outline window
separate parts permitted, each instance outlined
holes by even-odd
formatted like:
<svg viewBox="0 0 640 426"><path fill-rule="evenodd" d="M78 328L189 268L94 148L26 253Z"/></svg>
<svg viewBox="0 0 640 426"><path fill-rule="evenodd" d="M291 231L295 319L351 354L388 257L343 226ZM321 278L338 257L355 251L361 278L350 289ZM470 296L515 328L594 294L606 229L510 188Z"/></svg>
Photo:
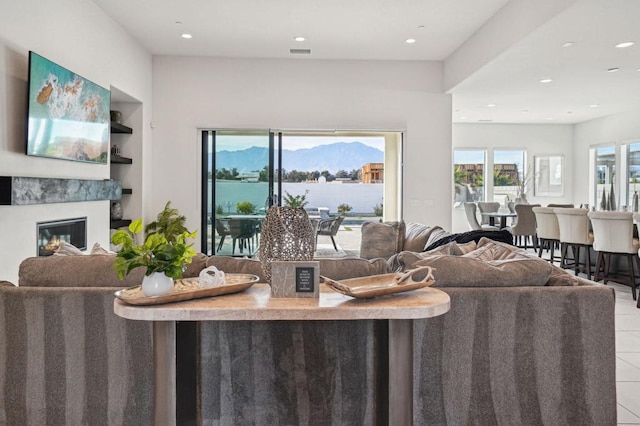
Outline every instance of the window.
<svg viewBox="0 0 640 426"><path fill-rule="evenodd" d="M628 205L633 208L634 193L638 192L640 195L640 143L633 143L628 145L627 166L627 178L626 182L627 200Z"/></svg>
<svg viewBox="0 0 640 426"><path fill-rule="evenodd" d="M603 210L607 209L606 205L606 201L609 196L614 184L616 167L615 146L611 145L597 148L595 150L595 203L599 208Z"/></svg>
<svg viewBox="0 0 640 426"><path fill-rule="evenodd" d="M459 207L465 202L485 201L484 171L486 167L486 152L483 150L454 150L454 168L453 172L454 176L454 207Z"/></svg>
<svg viewBox="0 0 640 426"><path fill-rule="evenodd" d="M528 191L528 181L530 177L525 171L525 150L495 150L494 155L493 178L493 200L505 204L509 201L519 198Z"/></svg>

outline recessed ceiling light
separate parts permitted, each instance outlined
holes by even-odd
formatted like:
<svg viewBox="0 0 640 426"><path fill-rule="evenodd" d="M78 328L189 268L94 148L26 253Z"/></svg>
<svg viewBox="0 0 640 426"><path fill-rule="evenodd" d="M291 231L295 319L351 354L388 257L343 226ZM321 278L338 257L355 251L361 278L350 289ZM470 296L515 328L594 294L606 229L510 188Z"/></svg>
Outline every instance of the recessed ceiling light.
<svg viewBox="0 0 640 426"><path fill-rule="evenodd" d="M553 81L553 80L549 78L545 78L545 79L540 80L540 83L549 83Z"/></svg>
<svg viewBox="0 0 640 426"><path fill-rule="evenodd" d="M487 104L487 107L496 107L497 105L492 103L491 104Z"/></svg>
<svg viewBox="0 0 640 426"><path fill-rule="evenodd" d="M528 113L529 111L525 109L521 110L522 113Z"/></svg>
<svg viewBox="0 0 640 426"><path fill-rule="evenodd" d="M305 37L299 36L297 36L293 39L298 42L302 42L305 41Z"/></svg>
<svg viewBox="0 0 640 426"><path fill-rule="evenodd" d="M192 37L192 35L187 33L183 33L182 35L181 33L181 37L185 39L191 39Z"/></svg>
<svg viewBox="0 0 640 426"><path fill-rule="evenodd" d="M478 122L493 122L493 120L491 119L482 119L478 120Z"/></svg>
<svg viewBox="0 0 640 426"><path fill-rule="evenodd" d="M622 42L615 45L616 48L624 48L632 46L635 44L633 41L629 41L625 42Z"/></svg>
<svg viewBox="0 0 640 426"><path fill-rule="evenodd" d="M423 29L426 27L424 25L420 25L419 24L418 29Z"/></svg>
<svg viewBox="0 0 640 426"><path fill-rule="evenodd" d="M568 111L567 114L572 114L573 112L572 111Z"/></svg>
<svg viewBox="0 0 640 426"><path fill-rule="evenodd" d="M466 119L466 116L462 116L461 119L464 120Z"/></svg>
<svg viewBox="0 0 640 426"><path fill-rule="evenodd" d="M545 119L549 120L553 120L553 117L548 117Z"/></svg>
<svg viewBox="0 0 640 426"><path fill-rule="evenodd" d="M597 104L592 104L588 106L592 107L590 108L596 108L600 106Z"/></svg>
<svg viewBox="0 0 640 426"><path fill-rule="evenodd" d="M416 40L412 38L408 38L410 39L406 39L405 42L408 44L412 44L416 42Z"/></svg>
<svg viewBox="0 0 640 426"><path fill-rule="evenodd" d="M607 69L608 70L606 71L611 73L619 71L619 68L615 67Z"/></svg>
<svg viewBox="0 0 640 426"><path fill-rule="evenodd" d="M563 48L567 48L570 47L574 45L574 42L567 42L562 45Z"/></svg>
<svg viewBox="0 0 640 426"><path fill-rule="evenodd" d="M175 24L180 25L183 23L180 21L176 21Z"/></svg>

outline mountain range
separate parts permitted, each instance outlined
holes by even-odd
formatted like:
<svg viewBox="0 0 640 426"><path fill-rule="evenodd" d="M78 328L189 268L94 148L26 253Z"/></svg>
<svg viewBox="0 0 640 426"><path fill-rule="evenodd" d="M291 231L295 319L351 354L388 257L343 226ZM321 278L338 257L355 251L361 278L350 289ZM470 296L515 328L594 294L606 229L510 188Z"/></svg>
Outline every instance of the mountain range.
<svg viewBox="0 0 640 426"><path fill-rule="evenodd" d="M304 149L292 150L282 149L283 167L286 171L296 170L301 171L322 171L327 170L333 174L340 170L350 171L359 168L368 163L381 163L385 160L383 151L358 142L338 142ZM268 163L268 148L252 147L244 150L232 151L219 151L216 155L216 168L229 170L235 167L241 173L262 170Z"/></svg>

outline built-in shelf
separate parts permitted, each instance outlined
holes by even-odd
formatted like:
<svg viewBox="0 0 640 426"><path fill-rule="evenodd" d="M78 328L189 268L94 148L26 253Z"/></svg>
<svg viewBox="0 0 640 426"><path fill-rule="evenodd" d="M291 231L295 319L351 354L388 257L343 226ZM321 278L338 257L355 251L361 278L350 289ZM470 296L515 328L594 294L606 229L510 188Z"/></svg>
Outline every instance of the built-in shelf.
<svg viewBox="0 0 640 426"><path fill-rule="evenodd" d="M132 162L133 162L131 158L124 157L117 155L113 155L112 153L111 158L111 163L114 164L132 164Z"/></svg>
<svg viewBox="0 0 640 426"><path fill-rule="evenodd" d="M115 122L111 122L111 133L118 133L131 134L133 133L133 129L129 127L119 123Z"/></svg>
<svg viewBox="0 0 640 426"><path fill-rule="evenodd" d="M122 194L125 195L131 195L133 193L131 188L122 188Z"/></svg>
<svg viewBox="0 0 640 426"><path fill-rule="evenodd" d="M128 219L113 220L112 218L110 227L113 229L122 228L120 227L125 227L129 226L132 221Z"/></svg>

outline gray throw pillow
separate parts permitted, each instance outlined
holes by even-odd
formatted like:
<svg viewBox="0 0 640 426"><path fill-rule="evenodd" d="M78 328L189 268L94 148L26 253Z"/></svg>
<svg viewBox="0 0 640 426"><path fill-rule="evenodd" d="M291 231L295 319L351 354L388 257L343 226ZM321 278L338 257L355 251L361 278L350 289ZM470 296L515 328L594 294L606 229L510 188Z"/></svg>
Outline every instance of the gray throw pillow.
<svg viewBox="0 0 640 426"><path fill-rule="evenodd" d="M366 222L362 225L361 234L360 257L366 259L381 258L388 259L395 254L401 251L403 246L405 231L405 222L402 220L395 222L388 222L380 223Z"/></svg>

